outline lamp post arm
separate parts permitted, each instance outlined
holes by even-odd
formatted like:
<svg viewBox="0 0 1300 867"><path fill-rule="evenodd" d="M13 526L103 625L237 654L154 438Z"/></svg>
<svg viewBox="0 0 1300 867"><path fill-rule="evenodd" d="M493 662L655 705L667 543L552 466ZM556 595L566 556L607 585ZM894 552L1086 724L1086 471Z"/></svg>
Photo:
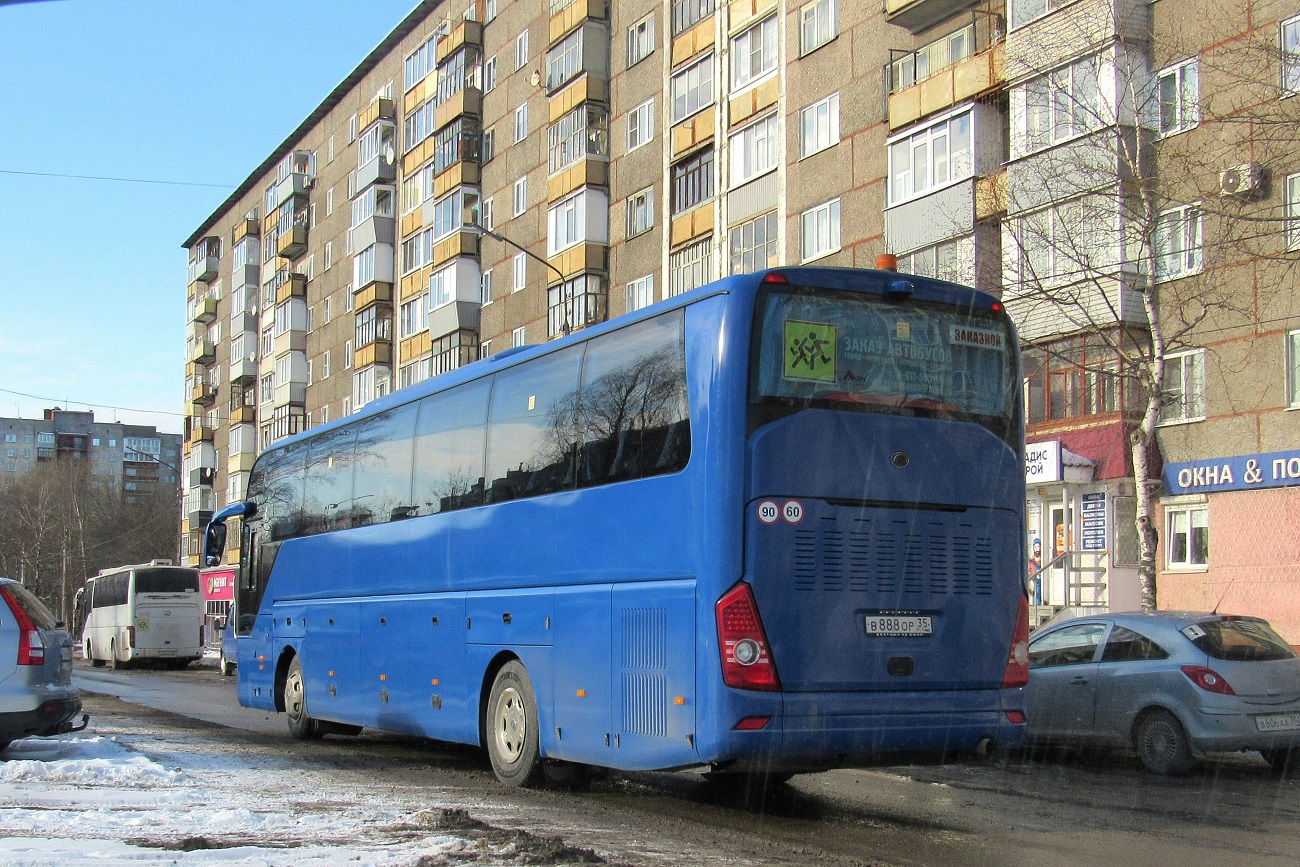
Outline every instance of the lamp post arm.
<svg viewBox="0 0 1300 867"><path fill-rule="evenodd" d="M500 234L486 228L476 222L471 222L466 225L481 234L485 234L497 240L507 244L548 268L563 282L567 279L564 274L547 260L538 256L512 240Z"/></svg>

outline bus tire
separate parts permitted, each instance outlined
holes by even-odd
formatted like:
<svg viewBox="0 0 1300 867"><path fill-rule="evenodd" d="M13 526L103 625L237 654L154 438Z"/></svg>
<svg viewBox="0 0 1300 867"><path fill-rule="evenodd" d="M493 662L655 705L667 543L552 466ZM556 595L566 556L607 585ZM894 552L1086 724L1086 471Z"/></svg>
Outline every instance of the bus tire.
<svg viewBox="0 0 1300 867"><path fill-rule="evenodd" d="M538 737L538 717L535 696L530 679L523 664L513 659L502 667L494 680L487 705L485 717L485 742L494 773L501 782L517 787L534 787L543 780Z"/></svg>
<svg viewBox="0 0 1300 867"><path fill-rule="evenodd" d="M115 641L110 641L109 656L109 667L116 672L126 668L125 662L119 659L116 649Z"/></svg>
<svg viewBox="0 0 1300 867"><path fill-rule="evenodd" d="M294 738L302 740L318 739L324 735L321 725L308 713L305 696L304 679L299 659L296 655L291 661L286 677L284 688L284 704L290 733Z"/></svg>
<svg viewBox="0 0 1300 867"><path fill-rule="evenodd" d="M105 666L106 662L105 660L98 658L93 655L93 651L92 644L87 640L83 654L84 658L90 661L93 668L101 668Z"/></svg>
<svg viewBox="0 0 1300 867"><path fill-rule="evenodd" d="M222 676L230 676L234 674L235 668L234 664L223 656L219 659L219 671Z"/></svg>

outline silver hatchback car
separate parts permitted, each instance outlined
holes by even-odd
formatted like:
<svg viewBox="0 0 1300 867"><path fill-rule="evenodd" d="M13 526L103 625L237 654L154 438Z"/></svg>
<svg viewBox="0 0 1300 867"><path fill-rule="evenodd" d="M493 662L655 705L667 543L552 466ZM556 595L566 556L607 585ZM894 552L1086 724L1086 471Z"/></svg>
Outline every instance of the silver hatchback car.
<svg viewBox="0 0 1300 867"><path fill-rule="evenodd" d="M1264 619L1208 613L1162 611L1116 614L1068 620L1037 632L1029 643L1028 734L1030 741L1083 746L1132 746L1147 769L1156 774L1180 774L1207 751L1258 750L1277 771L1300 766L1300 658Z"/></svg>
<svg viewBox="0 0 1300 867"><path fill-rule="evenodd" d="M46 736L85 728L85 716L78 727L72 719L81 709L79 691L71 685L72 663L71 637L45 605L18 582L0 577L0 751L14 740L30 736Z"/></svg>

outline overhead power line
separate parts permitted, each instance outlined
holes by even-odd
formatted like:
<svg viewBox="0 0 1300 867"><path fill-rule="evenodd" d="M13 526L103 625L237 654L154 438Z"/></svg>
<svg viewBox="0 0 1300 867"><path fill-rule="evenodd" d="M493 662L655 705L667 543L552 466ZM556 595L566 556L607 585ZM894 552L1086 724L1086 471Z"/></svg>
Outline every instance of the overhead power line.
<svg viewBox="0 0 1300 867"><path fill-rule="evenodd" d="M64 398L55 398L31 394L9 389L0 388L0 393L6 393L52 404L59 404L64 403L103 409L108 409L148 414L184 417L184 413L178 412L101 404Z"/></svg>
<svg viewBox="0 0 1300 867"><path fill-rule="evenodd" d="M69 179L78 179L143 184L216 188L229 190L236 186L229 184L216 184L196 182L162 180L101 176L95 176L12 170L0 169L0 174Z"/></svg>

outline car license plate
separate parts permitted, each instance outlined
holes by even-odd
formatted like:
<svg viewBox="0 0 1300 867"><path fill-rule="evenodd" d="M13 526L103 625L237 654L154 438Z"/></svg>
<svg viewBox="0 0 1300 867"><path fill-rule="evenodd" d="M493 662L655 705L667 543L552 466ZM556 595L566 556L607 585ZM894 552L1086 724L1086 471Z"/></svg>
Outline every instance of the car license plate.
<svg viewBox="0 0 1300 867"><path fill-rule="evenodd" d="M1257 729L1262 732L1287 731L1300 729L1300 714L1274 714L1270 715L1260 715L1255 718Z"/></svg>
<svg viewBox="0 0 1300 867"><path fill-rule="evenodd" d="M932 635L932 617L928 615L885 614L868 614L865 618L865 628L868 636L879 637L924 637Z"/></svg>

